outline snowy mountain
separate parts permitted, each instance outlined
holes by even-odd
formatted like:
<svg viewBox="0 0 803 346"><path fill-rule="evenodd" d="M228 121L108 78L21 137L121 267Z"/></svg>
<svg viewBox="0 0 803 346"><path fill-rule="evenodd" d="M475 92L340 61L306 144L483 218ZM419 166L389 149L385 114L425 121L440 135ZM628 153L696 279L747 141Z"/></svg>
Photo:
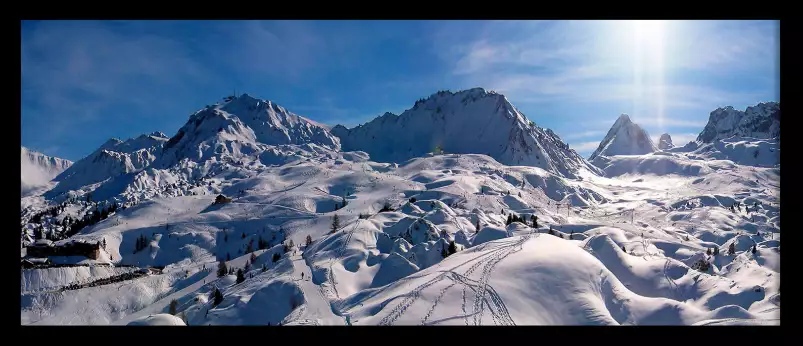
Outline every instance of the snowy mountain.
<svg viewBox="0 0 803 346"><path fill-rule="evenodd" d="M340 138L344 150L357 150L367 152L375 162L402 162L440 150L447 153L470 153L485 154L506 165L520 165L538 167L565 177L576 177L581 170L599 172L567 145L552 130L540 128L530 121L501 94L479 88L456 92L442 91L416 102L414 107L398 115L387 113L365 124L349 129L339 124L332 129L332 133Z"/></svg>
<svg viewBox="0 0 803 346"><path fill-rule="evenodd" d="M114 138L110 139L90 155L78 161L55 178L59 183L54 189L48 192L48 196L55 196L68 191L78 190L85 186L100 183L122 175L142 170L156 160L161 153L162 146L168 139L163 133L155 132L148 135L144 135L124 141Z"/></svg>
<svg viewBox="0 0 803 346"><path fill-rule="evenodd" d="M674 145L672 141L671 137L668 133L663 133L659 139L658 148L658 149L662 150L666 150L674 148Z"/></svg>
<svg viewBox="0 0 803 346"><path fill-rule="evenodd" d="M592 154L588 160L592 161L599 156L632 155L641 155L657 151L658 149L652 141L646 131L642 129L639 125L633 123L628 115L622 114L615 122L597 148Z"/></svg>
<svg viewBox="0 0 803 346"><path fill-rule="evenodd" d="M605 147L591 167L553 133L531 124L500 95L477 88L457 93L440 92L398 116L387 114L355 129L331 129L293 114L272 103L242 95L197 111L172 139L158 132L123 141L113 139L60 174L54 190L22 197L21 324L41 325L699 325L715 324L772 325L780 324L780 229L778 140L733 137L713 143L656 151L645 132L624 116L609 133ZM623 155L635 146L647 153ZM91 192L91 199L51 197L78 196ZM447 153L429 154L436 145ZM457 149L481 153L455 153Z"/></svg>
<svg viewBox="0 0 803 346"><path fill-rule="evenodd" d="M199 162L221 155L236 159L264 150L267 146L290 145L305 145L318 146L337 151L340 146L338 138L332 135L325 126L297 115L270 101L254 98L245 93L238 97L231 97L225 102L202 109L193 114L188 121L164 146L164 158L158 167L166 168L185 158Z"/></svg>
<svg viewBox="0 0 803 346"><path fill-rule="evenodd" d="M55 157L48 156L38 152L33 151L21 145L21 191L23 195L36 188L45 185L62 172L70 167L73 163L71 161Z"/></svg>
<svg viewBox="0 0 803 346"><path fill-rule="evenodd" d="M710 143L717 139L724 139L734 136L766 139L773 138L780 138L780 103L776 102L763 102L753 106L747 107L745 111L736 110L730 106L716 109L710 113L709 120L706 126L697 138L698 142Z"/></svg>

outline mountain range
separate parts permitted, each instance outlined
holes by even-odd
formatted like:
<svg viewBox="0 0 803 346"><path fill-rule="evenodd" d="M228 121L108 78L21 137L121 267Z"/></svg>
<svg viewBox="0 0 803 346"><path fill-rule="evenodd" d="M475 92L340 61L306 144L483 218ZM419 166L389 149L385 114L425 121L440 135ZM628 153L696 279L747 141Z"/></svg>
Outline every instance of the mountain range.
<svg viewBox="0 0 803 346"><path fill-rule="evenodd" d="M500 94L477 88L457 92L441 91L420 100L399 115L387 113L355 128L318 124L269 101L247 95L231 96L194 112L172 137L156 132L125 140L113 139L75 163L23 150L23 183L34 176L38 187L21 197L21 319L23 324L318 325L505 325L778 324L780 307L779 104L764 103L741 113L724 108L713 112L700 140L675 148L667 134L655 145L646 132L626 115L619 116L588 161L550 130L539 127ZM41 178L25 172L43 172Z"/></svg>

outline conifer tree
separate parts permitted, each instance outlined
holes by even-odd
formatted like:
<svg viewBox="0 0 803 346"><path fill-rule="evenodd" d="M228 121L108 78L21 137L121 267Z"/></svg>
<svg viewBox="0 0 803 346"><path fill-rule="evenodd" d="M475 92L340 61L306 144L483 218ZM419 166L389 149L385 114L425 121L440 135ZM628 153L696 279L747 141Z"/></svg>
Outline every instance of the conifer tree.
<svg viewBox="0 0 803 346"><path fill-rule="evenodd" d="M756 245L754 244L751 251L753 253L751 254L756 254L757 250Z"/></svg>
<svg viewBox="0 0 803 346"><path fill-rule="evenodd" d="M278 253L274 253L272 257L272 260L274 263L278 261L281 257Z"/></svg>
<svg viewBox="0 0 803 346"><path fill-rule="evenodd" d="M456 253L457 251L456 245L454 241L450 241L448 249L449 255Z"/></svg>
<svg viewBox="0 0 803 346"><path fill-rule="evenodd" d="M307 235L306 240L306 246L310 246L312 243L312 239L310 235Z"/></svg>
<svg viewBox="0 0 803 346"><path fill-rule="evenodd" d="M236 283L238 284L243 282L244 281L245 281L244 273L242 269L239 269L238 268L236 276L237 274Z"/></svg>
<svg viewBox="0 0 803 346"><path fill-rule="evenodd" d="M176 315L177 313L177 308L178 302L174 299L172 300L171 301L169 307L169 314L172 315Z"/></svg>
<svg viewBox="0 0 803 346"><path fill-rule="evenodd" d="M220 304L223 300L223 296L219 289L216 287L213 293L213 298L214 296L213 303L213 307L214 307Z"/></svg>
<svg viewBox="0 0 803 346"><path fill-rule="evenodd" d="M441 254L442 258L445 258L449 256L449 254L446 248L444 247L442 250Z"/></svg>
<svg viewBox="0 0 803 346"><path fill-rule="evenodd" d="M226 264L225 262L221 260L219 263L218 267L217 276L220 277L224 276L228 273L228 269Z"/></svg>
<svg viewBox="0 0 803 346"><path fill-rule="evenodd" d="M340 222L339 217L336 213L333 217L333 218L331 226L331 233L335 233L340 227Z"/></svg>
<svg viewBox="0 0 803 346"><path fill-rule="evenodd" d="M734 255L736 251L735 248L735 242L732 242L729 247L728 251L728 255Z"/></svg>

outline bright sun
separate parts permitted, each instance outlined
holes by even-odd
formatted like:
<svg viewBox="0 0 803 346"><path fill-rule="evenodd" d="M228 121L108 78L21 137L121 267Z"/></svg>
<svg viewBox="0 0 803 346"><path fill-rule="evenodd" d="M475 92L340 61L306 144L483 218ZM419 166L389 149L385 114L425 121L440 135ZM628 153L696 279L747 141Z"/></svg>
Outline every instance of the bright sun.
<svg viewBox="0 0 803 346"><path fill-rule="evenodd" d="M665 65L666 22L658 20L638 20L627 23L630 31L633 65L633 102L634 112L643 113L639 116L654 118L657 120L659 127L663 128L665 95L664 84Z"/></svg>
<svg viewBox="0 0 803 346"><path fill-rule="evenodd" d="M649 70L661 69L663 64L663 54L665 37L664 36L665 22L658 20L640 20L632 22L632 32L633 38L632 42L635 49L636 58L641 63Z"/></svg>

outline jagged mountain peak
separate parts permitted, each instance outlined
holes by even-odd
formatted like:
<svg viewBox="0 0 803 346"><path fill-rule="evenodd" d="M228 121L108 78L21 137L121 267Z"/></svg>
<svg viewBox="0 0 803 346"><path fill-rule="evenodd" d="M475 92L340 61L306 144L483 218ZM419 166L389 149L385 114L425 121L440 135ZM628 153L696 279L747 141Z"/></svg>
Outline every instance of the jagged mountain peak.
<svg viewBox="0 0 803 346"><path fill-rule="evenodd" d="M668 133L665 133L660 136L658 145L657 147L662 150L665 150L670 149L674 147L671 137Z"/></svg>
<svg viewBox="0 0 803 346"><path fill-rule="evenodd" d="M619 116L614 124L614 127L618 126L622 126L629 123L632 123L632 121L629 115L623 113Z"/></svg>
<svg viewBox="0 0 803 346"><path fill-rule="evenodd" d="M698 142L710 143L718 139L723 139L735 136L741 137L764 138L780 138L780 103L776 102L761 102L754 106L749 106L744 111L736 110L732 106L720 107L710 113L708 122L703 130L697 138Z"/></svg>
<svg viewBox="0 0 803 346"><path fill-rule="evenodd" d="M244 94L234 97L229 97L222 103L202 109L191 115L188 121L165 145L163 159L159 167L169 167L184 158L201 161L223 154L239 156L258 151L272 145L316 145L338 151L340 144L339 139L330 133L328 127L293 113L274 102Z"/></svg>
<svg viewBox="0 0 803 346"><path fill-rule="evenodd" d="M501 94L481 88L475 88L456 92L440 91L415 102L414 106L399 115L387 113L352 129L336 125L331 132L340 138L344 151L366 151L375 161L388 162L403 162L411 158L423 156L438 149L448 153L485 154L506 165L522 165L539 167L562 176L573 176L582 168L596 171L595 167L591 166L551 131L535 126Z"/></svg>
<svg viewBox="0 0 803 346"><path fill-rule="evenodd" d="M600 156L631 155L642 155L657 151L658 149L652 141L646 131L637 124L632 121L629 116L625 114L621 114L617 119L597 148L590 157L591 161Z"/></svg>

